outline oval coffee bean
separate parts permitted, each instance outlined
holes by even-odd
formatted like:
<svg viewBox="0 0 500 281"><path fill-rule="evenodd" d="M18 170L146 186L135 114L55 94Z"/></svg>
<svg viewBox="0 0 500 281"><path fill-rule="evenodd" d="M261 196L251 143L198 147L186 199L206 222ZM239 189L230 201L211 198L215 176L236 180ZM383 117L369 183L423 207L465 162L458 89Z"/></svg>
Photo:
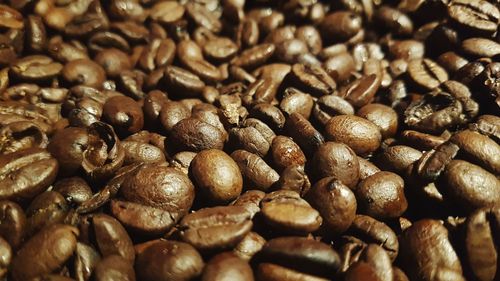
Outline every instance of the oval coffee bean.
<svg viewBox="0 0 500 281"><path fill-rule="evenodd" d="M234 254L230 252L225 252L215 256L208 261L204 269L201 280L204 281L232 280L239 281L253 281L254 279L252 270L249 264L244 260L240 258Z"/></svg>

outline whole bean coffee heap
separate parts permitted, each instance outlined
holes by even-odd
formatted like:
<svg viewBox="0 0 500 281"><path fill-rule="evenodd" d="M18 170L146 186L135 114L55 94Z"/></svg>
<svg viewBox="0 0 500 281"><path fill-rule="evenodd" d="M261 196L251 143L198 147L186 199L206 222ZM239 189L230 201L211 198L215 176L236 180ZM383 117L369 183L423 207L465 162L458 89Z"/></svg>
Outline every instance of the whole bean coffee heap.
<svg viewBox="0 0 500 281"><path fill-rule="evenodd" d="M500 2L496 0L186 0L4 0L0 2L0 281L253 281L309 281L332 280L359 281L500 281Z"/></svg>

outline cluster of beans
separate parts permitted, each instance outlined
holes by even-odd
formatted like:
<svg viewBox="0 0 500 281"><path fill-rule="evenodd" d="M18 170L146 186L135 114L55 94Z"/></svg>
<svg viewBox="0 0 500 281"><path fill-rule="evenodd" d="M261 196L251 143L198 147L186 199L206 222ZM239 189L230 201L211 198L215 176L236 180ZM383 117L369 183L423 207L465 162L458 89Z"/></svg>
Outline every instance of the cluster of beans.
<svg viewBox="0 0 500 281"><path fill-rule="evenodd" d="M0 0L0 280L23 281L253 281L310 281L333 280L358 281L496 281L500 276L500 1L496 0L74 0Z"/></svg>

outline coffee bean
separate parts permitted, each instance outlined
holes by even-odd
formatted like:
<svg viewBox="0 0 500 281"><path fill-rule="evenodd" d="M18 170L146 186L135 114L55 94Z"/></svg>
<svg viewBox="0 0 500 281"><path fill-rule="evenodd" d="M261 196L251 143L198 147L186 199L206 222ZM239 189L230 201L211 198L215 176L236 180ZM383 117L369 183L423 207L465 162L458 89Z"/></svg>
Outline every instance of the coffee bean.
<svg viewBox="0 0 500 281"><path fill-rule="evenodd" d="M27 220L26 216L21 207L17 204L13 202L5 200L1 200L0 203L0 214L2 218L0 221L0 234L8 243L15 251L21 244L25 236L27 229Z"/></svg>
<svg viewBox="0 0 500 281"><path fill-rule="evenodd" d="M353 13L344 11L340 11L329 14L325 17L321 23L319 27L324 39L325 38L329 38L329 41L335 40L336 41L344 41L350 38L360 31L362 25L362 21L361 17Z"/></svg>
<svg viewBox="0 0 500 281"><path fill-rule="evenodd" d="M230 252L225 252L215 256L207 262L202 275L202 281L229 280L229 279L234 280L249 281L254 280L252 270L249 264L234 254Z"/></svg>
<svg viewBox="0 0 500 281"><path fill-rule="evenodd" d="M257 45L252 48L244 50L239 56L232 60L232 64L244 68L253 68L261 65L267 61L271 57L272 57L276 49L275 44L260 44L262 45Z"/></svg>
<svg viewBox="0 0 500 281"><path fill-rule="evenodd" d="M68 225L56 224L42 230L24 244L22 248L17 253L12 262L12 276L13 280L29 280L40 275L50 273L64 264L71 256L76 248L77 238L79 234L77 229ZM29 268L24 267L26 264L30 264Z"/></svg>
<svg viewBox="0 0 500 281"><path fill-rule="evenodd" d="M295 112L300 114L308 120L313 110L314 101L311 95L302 92L294 88L289 88L285 89L284 95L282 100L279 106L281 110L289 115Z"/></svg>
<svg viewBox="0 0 500 281"><path fill-rule="evenodd" d="M305 92L310 93L316 96L319 96L331 94L336 88L336 83L321 66L306 66L302 64L294 64L289 75L292 83Z"/></svg>
<svg viewBox="0 0 500 281"><path fill-rule="evenodd" d="M187 118L178 122L171 130L169 142L172 144L188 150L199 151L206 149L222 149L224 146L224 139L223 132L217 128L196 118Z"/></svg>
<svg viewBox="0 0 500 281"><path fill-rule="evenodd" d="M218 206L220 207L207 208L199 210L184 217L181 221L179 227L182 240L192 245L199 250L203 251L219 249L232 249L241 241L252 228L252 223L250 216L246 209L240 206Z"/></svg>
<svg viewBox="0 0 500 281"><path fill-rule="evenodd" d="M244 150L236 150L231 154L231 158L236 161L246 184L250 184L254 188L262 190L268 190L279 178L279 174L274 170L261 158L257 155Z"/></svg>
<svg viewBox="0 0 500 281"><path fill-rule="evenodd" d="M116 255L124 259L126 262L133 263L135 258L135 253L131 239L124 228L117 220L110 216L103 214L98 214L91 217L96 243L103 257L108 257Z"/></svg>
<svg viewBox="0 0 500 281"><path fill-rule="evenodd" d="M155 240L148 243L145 249L140 252L137 257L137 264L136 269L137 277L145 281L165 281L173 279L178 280L188 280L201 275L204 265L203 259L197 251L189 244L181 242L166 240Z"/></svg>
<svg viewBox="0 0 500 281"><path fill-rule="evenodd" d="M381 171L361 181L356 191L356 196L359 202L361 211L376 218L383 219L398 217L402 215L406 210L408 206L407 200L404 194L404 180L396 174L389 172Z"/></svg>
<svg viewBox="0 0 500 281"><path fill-rule="evenodd" d="M211 203L228 202L235 199L240 195L243 185L243 178L236 162L228 155L220 150L213 149L209 150L205 150L198 153L191 163L190 168L192 174L196 185Z"/></svg>
<svg viewBox="0 0 500 281"><path fill-rule="evenodd" d="M448 76L447 72L443 69L435 62L429 59L421 59L419 60L411 60L408 65L408 73L413 82L418 86L428 90L438 87L444 81L448 80Z"/></svg>
<svg viewBox="0 0 500 281"><path fill-rule="evenodd" d="M448 14L451 19L463 27L477 33L486 34L493 34L497 29L500 16L500 12L496 6L486 1L478 0L473 1L452 1L448 7Z"/></svg>
<svg viewBox="0 0 500 281"><path fill-rule="evenodd" d="M255 232L249 232L236 246L233 250L234 254L244 260L249 261L254 255L260 251L266 242L264 238Z"/></svg>
<svg viewBox="0 0 500 281"><path fill-rule="evenodd" d="M141 130L143 126L144 122L144 118L143 113L138 103L137 103L131 98L123 96L116 96L108 99L103 107L103 117L109 124L113 125L116 130L119 134L128 134L135 133Z"/></svg>
<svg viewBox="0 0 500 281"><path fill-rule="evenodd" d="M381 140L381 134L379 128L374 123L363 118L351 115L341 115L333 117L329 120L325 127L326 137L329 140L344 143L351 147L354 152L359 155L366 155L372 153L379 148Z"/></svg>
<svg viewBox="0 0 500 281"><path fill-rule="evenodd" d="M114 48L109 49L105 49L99 52L94 58L97 63L102 66L105 71L107 76L111 77L115 77L119 75L122 71L131 69L131 63L129 58L126 53L118 49Z"/></svg>
<svg viewBox="0 0 500 281"><path fill-rule="evenodd" d="M460 147L460 154L462 154L464 158L468 159L472 162L480 165L484 168L495 174L500 173L500 159L498 159L500 152L500 146L495 142L489 138L479 133L468 130L464 130L453 135L450 139L450 141Z"/></svg>
<svg viewBox="0 0 500 281"><path fill-rule="evenodd" d="M284 190L268 193L260 202L262 215L267 224L279 231L282 231L286 233L304 234L313 232L319 228L322 222L322 219L318 212L309 205L304 199L300 198L299 194L293 191Z"/></svg>
<svg viewBox="0 0 500 281"><path fill-rule="evenodd" d="M317 149L312 159L312 166L315 171L313 173L317 175L318 178L330 177L334 177L350 188L354 189L359 179L359 164L357 156L351 148L343 143L331 142L326 142Z"/></svg>
<svg viewBox="0 0 500 281"><path fill-rule="evenodd" d="M297 113L293 113L286 119L285 126L285 130L288 136L292 137L299 145L306 154L312 154L320 145L324 143L324 138L314 127L310 122L301 115Z"/></svg>
<svg viewBox="0 0 500 281"><path fill-rule="evenodd" d="M324 62L323 66L328 74L336 81L341 82L345 81L351 77L351 73L355 71L355 62L353 58L349 53L345 52L340 53L330 57Z"/></svg>
<svg viewBox="0 0 500 281"><path fill-rule="evenodd" d="M455 251L452 246L449 236L448 231L440 222L435 220L425 219L416 222L408 229L403 233L400 243L401 248L400 250L403 268L407 271L409 279L426 280L432 280L436 278L443 280L465 280L462 275L462 267Z"/></svg>
<svg viewBox="0 0 500 281"><path fill-rule="evenodd" d="M381 168L385 170L400 174L404 174L407 170L409 166L418 160L422 157L422 152L409 146L401 145L395 145L387 148L379 157L377 162Z"/></svg>
<svg viewBox="0 0 500 281"><path fill-rule="evenodd" d="M327 277L333 275L338 269L340 265L340 258L336 252L326 244L310 239L299 237L290 236L277 238L270 240L266 243L259 254L263 262L270 262L294 270L308 274Z"/></svg>
<svg viewBox="0 0 500 281"><path fill-rule="evenodd" d="M68 83L76 85L83 85L92 87L97 88L101 88L103 83L106 78L106 74L103 68L95 62L87 59L76 59L78 60L73 60L65 64L62 70L62 76Z"/></svg>
<svg viewBox="0 0 500 281"><path fill-rule="evenodd" d="M249 190L239 196L236 200L231 203L231 205L244 207L251 216L253 218L254 215L260 212L260 201L264 198L266 194L262 191L258 190Z"/></svg>
<svg viewBox="0 0 500 281"><path fill-rule="evenodd" d="M478 280L494 280L496 275L498 277L497 268L498 252L494 236L498 228L499 212L499 207L494 207L490 209L480 209L476 211L468 217L465 223L465 241L466 259L465 264L471 272L471 275Z"/></svg>
<svg viewBox="0 0 500 281"><path fill-rule="evenodd" d="M36 196L26 210L27 222L27 235L31 236L44 227L63 222L69 210L69 207L65 199L60 193L52 191L48 191Z"/></svg>
<svg viewBox="0 0 500 281"><path fill-rule="evenodd" d="M384 139L395 136L397 132L398 128L398 116L396 112L391 108L387 106L382 104L373 103L364 106L358 110L357 115L371 121L380 128L383 140Z"/></svg>
<svg viewBox="0 0 500 281"><path fill-rule="evenodd" d="M136 281L134 269L131 264L127 260L120 256L116 255L110 255L101 260L96 266L94 270L94 279L97 281L102 281L119 278L120 280L129 281Z"/></svg>
<svg viewBox="0 0 500 281"><path fill-rule="evenodd" d="M487 39L483 38L472 38L462 41L462 50L466 53L473 56L482 57L494 57L500 55L500 44L492 40Z"/></svg>
<svg viewBox="0 0 500 281"><path fill-rule="evenodd" d="M53 62L51 58L45 56L39 55L34 55L22 58L15 61L10 70L13 76L19 79L27 81L46 81L59 75L63 69L63 65L57 62Z"/></svg>
<svg viewBox="0 0 500 281"><path fill-rule="evenodd" d="M320 180L315 184L307 195L307 199L315 209L317 209L322 216L327 233L333 235L340 234L347 230L353 221L355 217L357 205L355 196L349 188L333 177L328 177Z"/></svg>
<svg viewBox="0 0 500 281"><path fill-rule="evenodd" d="M399 10L386 6L382 6L375 10L374 16L374 20L384 27L388 29L393 33L399 35L408 35L412 33L413 29L413 23L411 19L407 15L403 13Z"/></svg>

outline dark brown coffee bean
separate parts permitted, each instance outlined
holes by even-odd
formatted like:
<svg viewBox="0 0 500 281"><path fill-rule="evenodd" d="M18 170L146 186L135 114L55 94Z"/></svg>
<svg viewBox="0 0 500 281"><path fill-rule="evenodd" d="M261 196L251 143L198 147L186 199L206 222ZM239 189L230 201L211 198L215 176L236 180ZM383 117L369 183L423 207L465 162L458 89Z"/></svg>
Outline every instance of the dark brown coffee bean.
<svg viewBox="0 0 500 281"><path fill-rule="evenodd" d="M26 44L29 49L35 52L41 52L45 50L47 46L48 42L47 34L42 18L38 16L33 15L29 15L26 21Z"/></svg>
<svg viewBox="0 0 500 281"><path fill-rule="evenodd" d="M73 60L65 64L62 70L62 75L65 80L69 83L75 85L83 85L92 87L100 89L102 85L106 78L106 74L104 70L100 65L93 61L86 59L76 59L78 60Z"/></svg>
<svg viewBox="0 0 500 281"><path fill-rule="evenodd" d="M151 10L149 17L153 20L163 24L170 24L181 19L185 12L185 7L179 3L171 1L165 2L159 2L154 5Z"/></svg>
<svg viewBox="0 0 500 281"><path fill-rule="evenodd" d="M256 254L260 251L266 242L264 238L255 232L249 232L237 245L233 250L234 254L244 260L249 261Z"/></svg>
<svg viewBox="0 0 500 281"><path fill-rule="evenodd" d="M286 119L285 126L285 130L288 136L292 137L299 145L306 154L312 154L320 145L324 143L324 139L322 135L318 132L310 122L301 115L297 113L293 113Z"/></svg>
<svg viewBox="0 0 500 281"><path fill-rule="evenodd" d="M149 281L187 280L190 280L201 275L204 265L203 259L197 251L189 244L181 242L165 240L157 240L146 243L150 244L138 254L136 265L137 276L140 280Z"/></svg>
<svg viewBox="0 0 500 281"><path fill-rule="evenodd" d="M351 189L355 188L359 179L359 164L357 156L351 148L343 143L331 142L326 142L318 148L313 156L311 169L314 169L313 172L319 179L326 177L333 177L340 181Z"/></svg>
<svg viewBox="0 0 500 281"><path fill-rule="evenodd" d="M347 80L355 70L355 62L353 58L348 52L343 52L330 57L324 62L323 66L326 71L335 81L339 82L343 82Z"/></svg>
<svg viewBox="0 0 500 281"><path fill-rule="evenodd" d="M332 277L340 266L340 257L329 245L310 239L299 237L282 237L269 240L264 246L259 254L263 262L269 262L308 274L326 277Z"/></svg>
<svg viewBox="0 0 500 281"><path fill-rule="evenodd" d="M381 141L381 134L379 129L375 124L368 120L363 118L351 115L339 115L330 119L326 125L325 130L327 139L332 141L341 142L351 147L356 154L364 156L373 152L379 148Z"/></svg>
<svg viewBox="0 0 500 281"><path fill-rule="evenodd" d="M1 200L0 203L0 217L2 218L0 221L0 236L4 238L13 249L16 250L20 246L24 239L27 228L27 221L26 216L21 207L17 204L13 202L5 200Z"/></svg>
<svg viewBox="0 0 500 281"><path fill-rule="evenodd" d="M340 234L347 230L355 218L357 205L355 196L349 188L333 177L328 177L320 180L314 185L307 195L307 199L315 209L319 211L324 221L325 228L328 234L335 235Z"/></svg>
<svg viewBox="0 0 500 281"><path fill-rule="evenodd" d="M138 103L131 98L123 96L114 96L107 100L103 107L103 117L109 124L114 126L118 133L123 134L130 134L135 133L141 130L144 124L144 119L143 112Z"/></svg>
<svg viewBox="0 0 500 281"><path fill-rule="evenodd" d="M60 193L52 191L48 191L36 196L26 210L27 222L27 235L31 236L43 228L55 224L63 222L69 210L69 207L65 199Z"/></svg>
<svg viewBox="0 0 500 281"><path fill-rule="evenodd" d="M110 280L117 279L125 281L135 281L136 279L134 269L127 259L117 255L111 255L102 259L96 266L94 272L94 280L99 281L105 281Z"/></svg>
<svg viewBox="0 0 500 281"><path fill-rule="evenodd" d="M1 25L3 28L7 28L20 29L24 27L23 17L21 13L15 9L12 8L6 5L1 4L0 9L2 15L0 18Z"/></svg>
<svg viewBox="0 0 500 281"><path fill-rule="evenodd" d="M445 142L446 138L441 137L412 130L406 130L402 132L401 136L404 142L405 142L412 146L422 150L429 150L435 148Z"/></svg>
<svg viewBox="0 0 500 281"><path fill-rule="evenodd" d="M215 14L210 12L205 6L198 4L193 3L189 3L185 6L187 15L194 21L197 25L202 26L216 33L222 29L222 24L216 16Z"/></svg>
<svg viewBox="0 0 500 281"><path fill-rule="evenodd" d="M468 63L468 60L454 52L450 51L442 54L438 57L437 62L451 74L453 74L457 72L457 71Z"/></svg>
<svg viewBox="0 0 500 281"><path fill-rule="evenodd" d="M480 34L492 34L497 30L500 17L500 13L498 9L495 5L488 2L489 1L477 0L472 1L454 0L448 6L448 16L454 21L465 28Z"/></svg>
<svg viewBox="0 0 500 281"><path fill-rule="evenodd" d="M398 116L395 110L385 105L376 103L372 103L364 106L357 111L356 115L364 118L372 122L379 127L382 135L382 138L385 139L395 136L397 132L398 128Z"/></svg>
<svg viewBox="0 0 500 281"><path fill-rule="evenodd" d="M222 131L211 125L196 118L187 118L178 122L172 129L170 133L169 143L176 146L186 149L186 150L199 151L206 149L223 149L225 139Z"/></svg>
<svg viewBox="0 0 500 281"><path fill-rule="evenodd" d="M115 77L119 76L121 72L127 70L131 69L131 63L129 58L126 53L118 49L114 48L106 49L99 52L94 58L95 62L97 62L105 71L107 76L111 77Z"/></svg>
<svg viewBox="0 0 500 281"><path fill-rule="evenodd" d="M472 162L480 165L484 168L495 174L500 174L500 146L493 140L479 133L468 130L464 130L453 135L450 139L450 141L460 147L460 153L465 158Z"/></svg>
<svg viewBox="0 0 500 281"><path fill-rule="evenodd" d="M304 118L309 119L313 109L314 101L311 95L302 92L294 88L289 88L285 89L283 97L280 103L279 108L284 112L290 115L295 112L301 114Z"/></svg>
<svg viewBox="0 0 500 281"><path fill-rule="evenodd" d="M88 145L89 143L89 137L87 131L81 128L70 127L56 133L49 144L47 149L57 160L60 165L60 172L64 175L70 175L75 173L80 167L83 160L83 153Z"/></svg>
<svg viewBox="0 0 500 281"><path fill-rule="evenodd" d="M465 280L462 276L462 268L456 252L453 248L449 238L448 231L440 222L435 220L425 219L416 222L408 229L403 233L400 243L400 256L403 263L403 267L411 280Z"/></svg>
<svg viewBox="0 0 500 281"><path fill-rule="evenodd" d="M59 63L55 62L49 57L44 56L40 55L34 55L32 56L27 56L23 58L16 60L11 67L10 71L16 78L27 81L46 81L59 75L63 69L63 65Z"/></svg>
<svg viewBox="0 0 500 281"><path fill-rule="evenodd" d="M202 281L230 280L241 281L253 281L254 279L252 270L249 264L234 254L230 252L225 252L215 256L207 262L202 275Z"/></svg>
<svg viewBox="0 0 500 281"><path fill-rule="evenodd" d="M231 203L231 205L240 206L244 207L251 216L253 219L253 216L259 212L260 212L260 202L264 197L266 195L263 191L257 190L249 190L239 196L236 200Z"/></svg>
<svg viewBox="0 0 500 281"><path fill-rule="evenodd" d="M381 171L361 181L356 191L356 196L360 206L361 211L375 218L383 219L392 218L396 218L402 215L406 210L408 206L408 203L404 193L404 180L396 174L389 172Z"/></svg>
<svg viewBox="0 0 500 281"><path fill-rule="evenodd" d="M403 13L399 10L392 8L388 6L382 6L375 10L374 16L374 20L384 27L388 29L393 33L399 35L410 35L413 31L413 24L411 19L407 15Z"/></svg>
<svg viewBox="0 0 500 281"><path fill-rule="evenodd" d="M18 201L29 199L44 191L55 179L59 166L57 160L50 155L50 153L45 150L37 148L31 148L9 154L0 156L0 167L3 167L0 171L1 176L0 187L1 187L0 198Z"/></svg>
<svg viewBox="0 0 500 281"><path fill-rule="evenodd" d="M283 113L280 109L275 106L269 104L263 103L259 103L252 108L250 112L250 117L258 119L265 123L275 131L279 131L283 128L286 119Z"/></svg>
<svg viewBox="0 0 500 281"><path fill-rule="evenodd" d="M175 57L176 51L176 46L173 40L167 39L162 40L157 38L157 39L152 40L142 52L138 62L139 66L146 71L150 72L156 69L166 65L170 65Z"/></svg>
<svg viewBox="0 0 500 281"><path fill-rule="evenodd" d="M19 121L10 123L4 126L0 130L0 136L5 142L0 146L0 154L6 154L29 148L34 147L42 148L46 148L48 144L48 140L47 136L35 123L26 121Z"/></svg>
<svg viewBox="0 0 500 281"><path fill-rule="evenodd" d="M359 16L353 13L345 11L337 11L326 16L321 23L319 27L322 34L323 38L328 38L329 41L345 41L349 39L355 35L361 30L362 26L362 18Z"/></svg>
<svg viewBox="0 0 500 281"><path fill-rule="evenodd" d="M244 50L239 56L232 60L232 64L243 68L248 69L256 67L261 65L267 61L268 59L272 57L276 49L274 44L265 43L260 45L257 45L249 49Z"/></svg>
<svg viewBox="0 0 500 281"><path fill-rule="evenodd" d="M395 145L389 147L377 158L377 162L380 167L385 170L393 172L399 174L404 174L407 170L409 166L419 160L422 156L422 152L409 146L401 145Z"/></svg>
<svg viewBox="0 0 500 281"><path fill-rule="evenodd" d="M228 202L234 200L240 195L243 185L243 179L237 163L228 155L224 151L213 149L200 151L191 162L190 169L195 183L198 188L206 197L210 203Z"/></svg>
<svg viewBox="0 0 500 281"><path fill-rule="evenodd" d="M380 171L380 170L376 165L369 161L365 159L358 156L359 168L359 179L362 180Z"/></svg>
<svg viewBox="0 0 500 281"><path fill-rule="evenodd" d="M495 206L500 200L500 180L491 173L478 166L462 160L452 160L446 167L443 174L446 182L447 190L450 194L451 198L460 206L466 210L473 210L478 208Z"/></svg>
<svg viewBox="0 0 500 281"><path fill-rule="evenodd" d="M56 224L42 230L24 244L22 248L17 253L13 260L11 272L13 280L29 280L40 275L47 274L61 267L71 256L76 248L77 238L79 234L77 229L68 225ZM26 268L25 264L30 264L29 268Z"/></svg>
<svg viewBox="0 0 500 281"><path fill-rule="evenodd" d="M321 66L308 66L301 64L294 64L289 75L289 78L293 84L293 85L302 90L313 95L318 96L329 95L335 90L337 86L335 82Z"/></svg>
<svg viewBox="0 0 500 281"><path fill-rule="evenodd" d="M170 92L178 96L184 97L191 96L191 97L200 95L204 88L205 84L198 76L190 72L179 67L173 66L167 66L165 69L163 80L165 84L168 88Z"/></svg>
<svg viewBox="0 0 500 281"><path fill-rule="evenodd" d="M408 65L408 73L413 82L418 86L422 88L427 90L431 90L437 87L442 83L448 79L448 75L446 71L433 61L429 59L411 60Z"/></svg>
<svg viewBox="0 0 500 281"><path fill-rule="evenodd" d="M231 138L236 142L237 147L256 154L263 158L268 152L271 144L261 132L256 128L252 126L249 126L241 128L231 128L230 133Z"/></svg>
<svg viewBox="0 0 500 281"><path fill-rule="evenodd" d="M71 204L76 204L78 205L88 200L92 197L92 191L90 187L85 180L79 177L68 177L70 178L65 178L57 181L54 185L53 190L58 192Z"/></svg>
<svg viewBox="0 0 500 281"><path fill-rule="evenodd" d="M399 245L397 237L393 230L385 224L369 216L361 215L357 215L348 231L348 233L355 236L362 240L366 243L372 243L376 244L381 245L388 254L391 260L394 261L398 254L399 249Z"/></svg>
<svg viewBox="0 0 500 281"><path fill-rule="evenodd" d="M246 209L240 206L219 206L217 207L201 209L184 217L181 221L179 227L182 240L192 245L199 250L232 249L249 233L252 227L252 222L249 214Z"/></svg>
<svg viewBox="0 0 500 281"><path fill-rule="evenodd" d="M424 44L419 41L413 40L403 40L401 41L397 41L390 45L390 52L393 57L399 59L403 59L406 61L416 59L423 59L425 50Z"/></svg>
<svg viewBox="0 0 500 281"><path fill-rule="evenodd" d="M257 155L244 150L236 150L231 154L231 158L236 161L243 176L246 185L250 185L249 187L262 190L268 190L273 184L279 180L279 174L266 163L262 158Z"/></svg>
<svg viewBox="0 0 500 281"><path fill-rule="evenodd" d="M471 275L478 280L485 280L483 281L495 280L495 276L498 276L497 268L498 254L498 250L494 235L497 233L500 219L500 210L497 206L490 209L480 209L476 211L468 217L465 223L465 239L466 261L465 263L471 272Z"/></svg>
<svg viewBox="0 0 500 281"><path fill-rule="evenodd" d="M266 223L276 230L286 233L297 234L306 234L316 231L320 226L322 222L322 219L319 213L314 209L296 192L288 190L280 190L268 194L260 201L261 209L261 213Z"/></svg>
<svg viewBox="0 0 500 281"><path fill-rule="evenodd" d="M329 279L327 279L304 273L285 267L271 263L260 263L257 268L256 276L257 280L262 281L266 280L267 281L278 281L284 279L294 281L325 281Z"/></svg>
<svg viewBox="0 0 500 281"><path fill-rule="evenodd" d="M8 269L12 261L13 256L13 252L11 247L7 241L0 237L0 266L0 276L1 278L5 278L8 273Z"/></svg>
<svg viewBox="0 0 500 281"><path fill-rule="evenodd" d="M500 55L500 44L492 40L484 38L470 38L462 41L462 50L467 54L477 57L494 57Z"/></svg>
<svg viewBox="0 0 500 281"><path fill-rule="evenodd" d="M307 162L305 156L299 146L290 138L283 136L278 136L273 139L271 147L271 154L273 158L274 163L276 167L279 171L283 170L290 166L297 165L303 165Z"/></svg>
<svg viewBox="0 0 500 281"><path fill-rule="evenodd" d="M111 206L113 215L124 225L132 229L147 233L161 233L173 226L180 218L186 214L191 207L194 199L194 186L186 175L176 169L153 164L149 164L134 171L124 183L120 190L122 196L125 201L113 201Z"/></svg>

